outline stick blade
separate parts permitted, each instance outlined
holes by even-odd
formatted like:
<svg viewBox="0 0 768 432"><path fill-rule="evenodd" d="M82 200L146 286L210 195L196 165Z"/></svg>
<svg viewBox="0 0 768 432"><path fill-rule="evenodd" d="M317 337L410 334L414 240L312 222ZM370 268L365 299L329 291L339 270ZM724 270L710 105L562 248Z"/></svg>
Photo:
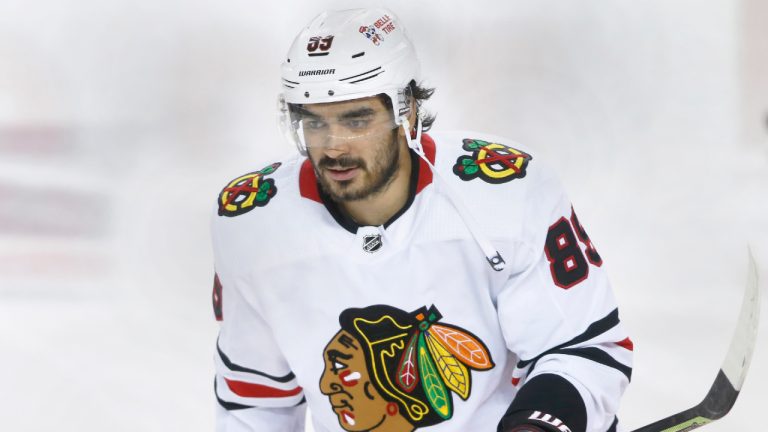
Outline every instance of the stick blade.
<svg viewBox="0 0 768 432"><path fill-rule="evenodd" d="M726 357L721 368L733 387L738 391L742 389L751 361L757 336L760 311L760 295L757 268L751 249L748 252L748 269L747 282L738 322Z"/></svg>
<svg viewBox="0 0 768 432"><path fill-rule="evenodd" d="M696 406L632 431L633 432L686 432L705 425L726 415L734 405L744 382L748 371L755 345L758 329L760 310L760 295L757 268L751 249L748 252L748 270L746 287L737 325L728 352L720 370L711 388L703 400Z"/></svg>

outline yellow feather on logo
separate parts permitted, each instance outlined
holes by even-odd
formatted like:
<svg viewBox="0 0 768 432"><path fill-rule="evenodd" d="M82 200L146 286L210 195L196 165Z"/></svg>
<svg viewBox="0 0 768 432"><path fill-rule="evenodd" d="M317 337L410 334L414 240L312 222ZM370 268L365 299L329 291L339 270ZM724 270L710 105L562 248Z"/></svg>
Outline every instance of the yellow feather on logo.
<svg viewBox="0 0 768 432"><path fill-rule="evenodd" d="M470 390L470 375L466 367L459 361L435 338L426 332L425 336L428 347L436 366L446 386L457 394L464 400L468 398Z"/></svg>

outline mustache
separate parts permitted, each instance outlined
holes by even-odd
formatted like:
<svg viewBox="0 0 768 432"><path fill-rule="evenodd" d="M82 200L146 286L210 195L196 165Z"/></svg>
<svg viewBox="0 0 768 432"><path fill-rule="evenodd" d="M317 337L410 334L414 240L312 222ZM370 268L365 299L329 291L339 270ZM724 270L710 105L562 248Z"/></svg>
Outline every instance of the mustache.
<svg viewBox="0 0 768 432"><path fill-rule="evenodd" d="M355 168L359 167L365 169L366 165L364 160L345 155L337 158L332 158L325 156L317 162L317 167L327 169L342 169Z"/></svg>

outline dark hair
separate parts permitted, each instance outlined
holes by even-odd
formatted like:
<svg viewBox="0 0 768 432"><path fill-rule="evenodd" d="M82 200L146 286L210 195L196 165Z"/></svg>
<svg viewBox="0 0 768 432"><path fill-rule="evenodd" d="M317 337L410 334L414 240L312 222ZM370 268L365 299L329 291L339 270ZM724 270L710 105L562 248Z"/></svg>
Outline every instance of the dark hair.
<svg viewBox="0 0 768 432"><path fill-rule="evenodd" d="M416 100L417 108L417 112L423 112L422 123L423 131L428 131L432 126L437 116L426 111L422 111L421 107L424 101L428 100L435 92L435 88L425 87L413 80L410 80L409 86L412 95Z"/></svg>

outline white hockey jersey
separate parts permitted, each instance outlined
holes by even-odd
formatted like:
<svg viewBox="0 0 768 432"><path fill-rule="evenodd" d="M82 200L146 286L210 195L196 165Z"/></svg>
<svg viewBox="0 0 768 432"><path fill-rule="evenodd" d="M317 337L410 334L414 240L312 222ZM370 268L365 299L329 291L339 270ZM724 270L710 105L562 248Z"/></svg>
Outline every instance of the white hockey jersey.
<svg viewBox="0 0 768 432"><path fill-rule="evenodd" d="M506 139L476 133L456 132L422 136L423 148L439 176L414 154L410 198L404 209L382 226L356 226L319 189L311 163L300 156L233 179L221 192L212 224L216 276L213 299L216 316L221 322L216 355L217 431L304 431L304 408L310 407L316 432L367 431L495 431L504 414L514 422L535 423L550 430L603 432L616 430L618 403L631 375L632 344L619 321L617 307L603 268L603 262L578 219L559 182L534 155ZM501 272L492 269L466 224L471 223L500 253L507 265ZM476 221L467 223L455 208L462 204Z"/></svg>

